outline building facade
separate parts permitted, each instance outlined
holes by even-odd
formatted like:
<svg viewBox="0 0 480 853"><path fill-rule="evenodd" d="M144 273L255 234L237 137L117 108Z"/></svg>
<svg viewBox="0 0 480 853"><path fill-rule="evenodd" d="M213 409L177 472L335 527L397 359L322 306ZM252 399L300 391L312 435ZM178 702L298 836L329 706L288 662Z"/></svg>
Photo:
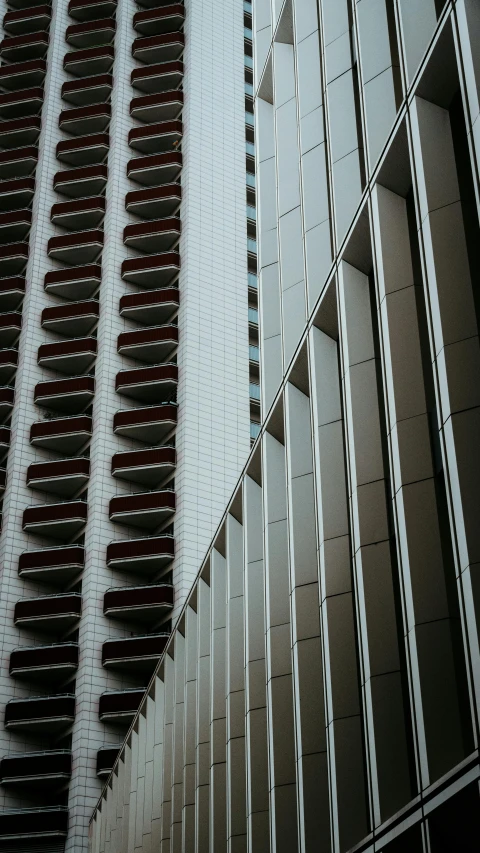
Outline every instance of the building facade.
<svg viewBox="0 0 480 853"><path fill-rule="evenodd" d="M480 830L478 724L480 689L479 624L480 388L479 307L480 4L475 0L257 0L254 15L260 326L263 417L260 432L90 823L91 853L161 851L432 853L477 850Z"/></svg>
<svg viewBox="0 0 480 853"><path fill-rule="evenodd" d="M0 46L0 395L3 504L0 543L0 849L87 849L89 817L191 586L250 448L252 421L259 421L252 67L251 8L238 0L167 3L157 0L10 1L2 3L3 36Z"/></svg>

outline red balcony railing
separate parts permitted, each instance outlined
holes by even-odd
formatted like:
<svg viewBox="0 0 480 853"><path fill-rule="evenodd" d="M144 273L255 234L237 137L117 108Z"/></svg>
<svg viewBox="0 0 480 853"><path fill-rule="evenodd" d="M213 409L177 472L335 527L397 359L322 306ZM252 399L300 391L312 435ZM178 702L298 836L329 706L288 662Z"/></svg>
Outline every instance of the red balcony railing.
<svg viewBox="0 0 480 853"><path fill-rule="evenodd" d="M6 121L0 124L0 147L9 149L36 143L40 134L41 120L38 116L31 116L29 117Z"/></svg>
<svg viewBox="0 0 480 853"><path fill-rule="evenodd" d="M66 109L61 112L59 118L59 125L60 129L68 133L79 136L85 134L101 132L106 130L110 122L111 112L111 108L110 104L94 104L88 106Z"/></svg>
<svg viewBox="0 0 480 853"><path fill-rule="evenodd" d="M126 690L104 692L99 699L99 717L101 721L113 723L129 724L135 715L138 708L145 693L143 688Z"/></svg>
<svg viewBox="0 0 480 853"><path fill-rule="evenodd" d="M47 808L25 809L0 813L0 838L9 839L54 839L66 837L68 829L68 808L61 806Z"/></svg>
<svg viewBox="0 0 480 853"><path fill-rule="evenodd" d="M53 751L45 752L17 754L4 756L0 763L0 783L4 786L39 786L43 788L61 785L67 781L71 774L72 756L70 751L63 750Z"/></svg>
<svg viewBox="0 0 480 853"><path fill-rule="evenodd" d="M62 140L57 144L56 153L57 160L76 166L90 165L104 162L108 154L109 146L109 135L106 133L97 133L75 138L75 139Z"/></svg>
<svg viewBox="0 0 480 853"><path fill-rule="evenodd" d="M174 32L161 35L157 35L137 38L133 43L132 48L132 53L135 59L148 64L180 59L183 52L185 43L183 32Z"/></svg>
<svg viewBox="0 0 480 853"><path fill-rule="evenodd" d="M67 299L76 300L88 298L96 293L100 287L101 277L101 266L97 264L88 264L83 266L77 266L73 268L57 269L53 270L46 274L44 285L47 292L61 297Z"/></svg>
<svg viewBox="0 0 480 853"><path fill-rule="evenodd" d="M99 258L103 247L104 237L103 231L96 229L79 232L72 234L50 238L47 247L48 256L59 261L74 264L78 263L87 264L94 262Z"/></svg>
<svg viewBox="0 0 480 853"><path fill-rule="evenodd" d="M131 85L135 88L145 93L150 94L158 93L166 90L178 88L183 79L184 70L182 61L178 60L174 60L169 62L157 63L153 65L136 68L131 72Z"/></svg>
<svg viewBox="0 0 480 853"><path fill-rule="evenodd" d="M121 435L151 444L157 444L164 440L167 435L171 433L177 422L177 406L169 403L161 405L155 405L142 408L136 408L120 411L115 414L113 426L115 434Z"/></svg>
<svg viewBox="0 0 480 853"><path fill-rule="evenodd" d="M169 566L173 559L175 551L174 538L170 535L163 534L159 536L125 540L110 543L107 548L107 564L109 568L142 574L149 576L155 575L163 571Z"/></svg>
<svg viewBox="0 0 480 853"><path fill-rule="evenodd" d="M182 156L181 152L173 151L136 158L129 161L127 165L127 174L128 178L145 186L157 186L164 183L170 183L178 179L182 166Z"/></svg>
<svg viewBox="0 0 480 853"><path fill-rule="evenodd" d="M78 77L109 72L113 66L114 56L114 47L107 45L85 49L67 53L64 58L64 70Z"/></svg>
<svg viewBox="0 0 480 853"><path fill-rule="evenodd" d="M180 143L183 135L183 126L181 121L177 119L175 120L156 123L146 126L137 127L130 129L128 140L130 147L146 154L160 153L171 149ZM137 70L148 70L148 66L143 69Z"/></svg>
<svg viewBox="0 0 480 853"><path fill-rule="evenodd" d="M129 526L139 527L153 532L164 522L172 516L175 510L175 494L173 490L165 489L166 490L115 496L110 500L109 509L109 516L111 521Z"/></svg>
<svg viewBox="0 0 480 853"><path fill-rule="evenodd" d="M33 86L37 86L42 84L46 73L46 61L43 59L35 59L22 62L16 62L10 65L4 65L0 67L0 87L7 90L18 91Z"/></svg>
<svg viewBox="0 0 480 853"><path fill-rule="evenodd" d="M87 502L79 500L55 504L46 504L27 507L23 514L23 529L27 532L66 541L80 532L84 528L87 518Z"/></svg>
<svg viewBox="0 0 480 853"><path fill-rule="evenodd" d="M0 93L0 119L5 120L25 117L31 115L39 115L43 102L43 89L39 87L33 87L15 92Z"/></svg>
<svg viewBox="0 0 480 853"><path fill-rule="evenodd" d="M125 396L147 403L155 403L166 402L170 400L176 389L178 378L178 368L176 364L163 364L150 367L146 367L122 371L117 374L116 381L116 390Z"/></svg>
<svg viewBox="0 0 480 853"><path fill-rule="evenodd" d="M22 626L34 626L38 629L50 631L64 631L76 624L80 618L81 612L82 596L76 593L61 594L37 597L32 599L24 599L16 603L14 613L14 624Z"/></svg>
<svg viewBox="0 0 480 853"><path fill-rule="evenodd" d="M103 644L102 653L102 662L104 667L131 670L138 672L152 673L165 648L170 632L165 632L143 636L133 637L117 640L108 640Z"/></svg>
<svg viewBox="0 0 480 853"><path fill-rule="evenodd" d="M78 644L70 642L19 648L11 651L9 671L12 677L37 677L50 682L59 680L67 677L75 672L78 666L79 649Z"/></svg>
<svg viewBox="0 0 480 853"><path fill-rule="evenodd" d="M167 184L167 185L134 191L127 194L125 202L127 211L135 214L146 219L154 219L172 216L178 212L182 198L181 191L181 185L178 183Z"/></svg>
<svg viewBox="0 0 480 853"><path fill-rule="evenodd" d="M175 33L179 31L183 25L185 12L183 4L176 3L163 6L145 11L138 12L134 15L133 22L134 29L138 32L144 35L159 35L169 33Z"/></svg>
<svg viewBox="0 0 480 853"><path fill-rule="evenodd" d="M42 344L38 350L38 364L43 367L47 367L61 372L77 376L90 370L95 360L97 351L97 340L94 336L77 339L60 341L50 344Z"/></svg>
<svg viewBox="0 0 480 853"><path fill-rule="evenodd" d="M66 34L66 40L68 44L78 48L88 48L101 46L112 43L114 38L116 25L113 18L102 19L84 22L67 27Z"/></svg>
<svg viewBox="0 0 480 853"><path fill-rule="evenodd" d="M81 573L84 565L85 554L83 546L77 545L62 546L22 552L19 559L18 572L21 577L26 577L51 583L62 582Z"/></svg>
<svg viewBox="0 0 480 853"><path fill-rule="evenodd" d="M104 597L104 614L110 617L149 623L158 623L169 616L173 608L174 592L172 583L158 583L144 586L116 588L107 590Z"/></svg>
<svg viewBox="0 0 480 853"><path fill-rule="evenodd" d="M148 449L142 449L117 453L112 457L112 475L116 477L141 484L150 488L156 488L170 475L174 472L176 464L176 454L175 449L172 445Z"/></svg>
<svg viewBox="0 0 480 853"><path fill-rule="evenodd" d="M157 364L163 360L170 357L178 344L178 326L171 325L156 327L148 327L121 333L118 338L117 349L120 354L143 362Z"/></svg>
<svg viewBox="0 0 480 853"><path fill-rule="evenodd" d="M111 74L102 74L65 82L62 86L61 94L62 99L77 106L83 106L106 102L109 99L113 85L113 78Z"/></svg>
<svg viewBox="0 0 480 853"><path fill-rule="evenodd" d="M81 413L91 404L95 390L95 379L91 376L82 376L78 377L41 382L35 386L34 399L36 404L57 411L74 414Z"/></svg>
<svg viewBox="0 0 480 853"><path fill-rule="evenodd" d="M68 14L73 18L81 21L92 20L107 17L112 17L116 9L116 0L70 0L68 7Z"/></svg>
<svg viewBox="0 0 480 853"><path fill-rule="evenodd" d="M90 462L88 458L82 457L75 457L71 459L55 460L30 464L27 470L27 485L32 488L66 497L72 497L87 485L90 474Z"/></svg>
<svg viewBox="0 0 480 853"><path fill-rule="evenodd" d="M81 415L40 421L32 424L30 432L30 443L35 446L42 447L62 453L74 453L79 451L87 442L91 436L92 430L92 417Z"/></svg>
<svg viewBox="0 0 480 853"><path fill-rule="evenodd" d="M148 256L149 257L131 258L127 259L122 263L121 274L123 279L139 286L156 288L160 286L170 284L177 279L180 269L180 255L176 251L171 251Z"/></svg>
<svg viewBox="0 0 480 853"><path fill-rule="evenodd" d="M5 30L13 35L21 35L34 32L43 31L47 31L51 20L51 6L44 4L5 13L3 21L3 26Z"/></svg>
<svg viewBox="0 0 480 853"><path fill-rule="evenodd" d="M9 729L29 729L33 731L54 731L73 723L75 712L75 697L71 694L60 694L52 696L43 696L11 700L6 704L5 713L5 727Z"/></svg>
<svg viewBox="0 0 480 853"><path fill-rule="evenodd" d="M130 113L133 118L146 123L178 119L183 108L184 99L182 90L174 89L156 94L144 95L132 99L130 106Z"/></svg>

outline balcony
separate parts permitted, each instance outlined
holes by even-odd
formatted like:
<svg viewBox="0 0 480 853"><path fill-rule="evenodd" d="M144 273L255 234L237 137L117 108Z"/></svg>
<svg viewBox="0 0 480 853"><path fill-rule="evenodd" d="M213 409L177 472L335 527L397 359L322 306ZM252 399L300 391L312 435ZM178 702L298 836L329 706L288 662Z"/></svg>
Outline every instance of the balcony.
<svg viewBox="0 0 480 853"><path fill-rule="evenodd" d="M174 215L178 212L181 202L181 186L178 182L148 189L131 192L126 195L125 205L128 212L146 219L153 219L169 217Z"/></svg>
<svg viewBox="0 0 480 853"><path fill-rule="evenodd" d="M87 514L87 503L81 500L52 504L40 504L28 507L23 512L23 530L28 533L55 539L59 539L65 542L80 533L86 524Z"/></svg>
<svg viewBox="0 0 480 853"><path fill-rule="evenodd" d="M7 840L26 839L29 843L34 839L60 839L66 837L68 826L68 808L61 806L56 807L12 810L0 813L0 838Z"/></svg>
<svg viewBox="0 0 480 853"><path fill-rule="evenodd" d="M137 183L147 186L155 186L176 181L180 174L182 167L182 156L181 152L173 151L160 154L146 156L130 160L127 165L127 177Z"/></svg>
<svg viewBox="0 0 480 853"><path fill-rule="evenodd" d="M14 403L14 389L7 386L0 386L0 424L3 424L9 421Z"/></svg>
<svg viewBox="0 0 480 853"><path fill-rule="evenodd" d="M98 322L99 312L99 302L96 300L87 300L79 302L45 308L42 313L41 324L43 328L66 336L79 337L84 335L88 335L93 332Z"/></svg>
<svg viewBox="0 0 480 853"><path fill-rule="evenodd" d="M156 448L144 449L116 453L112 459L112 476L140 484L151 489L157 488L163 482L174 473L176 465L176 455L175 448L170 445Z"/></svg>
<svg viewBox="0 0 480 853"><path fill-rule="evenodd" d="M11 787L39 787L43 790L61 787L67 782L71 774L72 757L70 751L60 750L56 751L17 754L5 756L0 763L0 785Z"/></svg>
<svg viewBox="0 0 480 853"><path fill-rule="evenodd" d="M183 133L183 129L182 122L178 120L161 122L144 127L136 127L131 129L129 133L128 140L130 147L145 154L161 153L169 150L178 145L181 141ZM144 69L136 69L140 71Z"/></svg>
<svg viewBox="0 0 480 853"><path fill-rule="evenodd" d="M70 0L68 7L68 12L71 18L81 21L85 21L97 19L103 17L112 17L116 9L116 0Z"/></svg>
<svg viewBox="0 0 480 853"><path fill-rule="evenodd" d="M4 65L0 67L0 89L18 92L20 90L34 86L38 86L42 85L46 74L46 62L43 58L24 62L17 62L10 65Z"/></svg>
<svg viewBox="0 0 480 853"><path fill-rule="evenodd" d="M89 371L93 365L97 355L97 339L93 337L82 338L41 345L38 350L38 364L43 367L66 374L78 376Z"/></svg>
<svg viewBox="0 0 480 853"><path fill-rule="evenodd" d="M71 202L58 203L52 206L51 219L54 224L70 230L78 230L86 228L93 228L101 224L104 218L106 204L104 196L94 196L90 198L79 199Z"/></svg>
<svg viewBox="0 0 480 853"><path fill-rule="evenodd" d="M34 446L56 451L60 453L71 454L76 453L85 447L92 435L92 421L91 417L84 415L41 421L32 424L30 432L30 443Z"/></svg>
<svg viewBox="0 0 480 853"><path fill-rule="evenodd" d="M99 133L73 139L60 141L57 145L56 152L56 158L62 162L77 166L93 165L103 163L106 159L108 155L109 145L109 135L104 133Z"/></svg>
<svg viewBox="0 0 480 853"><path fill-rule="evenodd" d="M16 178L30 177L34 173L38 159L38 148L34 146L27 146L27 147L5 151L0 153L0 180L10 180Z"/></svg>
<svg viewBox="0 0 480 853"><path fill-rule="evenodd" d="M151 625L160 623L170 616L173 608L174 592L172 583L159 583L145 586L125 587L107 590L104 597L104 614L109 617L129 621L139 622Z"/></svg>
<svg viewBox="0 0 480 853"><path fill-rule="evenodd" d="M138 286L149 288L156 288L171 284L177 279L180 269L180 255L176 252L175 251L152 255L147 257L131 258L127 259L122 263L121 271L122 279Z"/></svg>
<svg viewBox="0 0 480 853"><path fill-rule="evenodd" d="M133 26L136 31L144 36L152 36L161 35L169 33L176 33L182 28L184 21L185 13L183 4L178 3L135 13L133 20Z"/></svg>
<svg viewBox="0 0 480 853"><path fill-rule="evenodd" d="M111 112L111 108L110 104L96 104L88 106L66 109L60 113L59 122L60 129L70 134L78 136L105 131L110 123Z"/></svg>
<svg viewBox="0 0 480 853"><path fill-rule="evenodd" d="M132 54L135 59L146 64L153 64L180 59L183 52L185 42L183 33L177 32L161 35L136 38L132 46Z"/></svg>
<svg viewBox="0 0 480 853"><path fill-rule="evenodd" d="M39 680L43 682L53 683L64 680L73 675L78 667L78 661L79 649L78 644L69 642L41 646L22 647L12 651L10 657L10 665L9 672L12 677L31 680Z"/></svg>
<svg viewBox="0 0 480 853"><path fill-rule="evenodd" d="M101 695L99 699L99 718L102 722L127 726L131 723L137 711L145 692L145 688L138 688L125 690L106 692ZM115 759L118 752L118 747L115 751Z"/></svg>
<svg viewBox="0 0 480 853"><path fill-rule="evenodd" d="M74 301L82 299L86 299L94 295L98 292L101 281L101 266L96 264L87 265L70 268L53 270L46 274L44 284L46 292L56 296Z"/></svg>
<svg viewBox="0 0 480 853"><path fill-rule="evenodd" d="M78 48L90 48L103 46L112 44L115 36L115 20L111 17L102 19L83 22L69 26L66 31L66 40L69 45Z"/></svg>
<svg viewBox="0 0 480 853"><path fill-rule="evenodd" d="M77 545L69 545L22 552L19 558L18 573L21 578L26 578L35 582L39 581L55 585L67 583L79 575L83 571L85 555L83 546Z"/></svg>
<svg viewBox="0 0 480 853"><path fill-rule="evenodd" d="M102 73L107 73L111 71L114 59L114 50L112 46L102 45L102 46L79 51L70 52L65 55L63 65L66 72L78 77L91 76Z"/></svg>
<svg viewBox="0 0 480 853"><path fill-rule="evenodd" d="M174 119L178 119L183 108L183 91L178 89L163 92L158 94L146 95L132 99L130 106L130 115L135 119L145 123L159 122Z"/></svg>
<svg viewBox="0 0 480 853"><path fill-rule="evenodd" d="M85 200L85 196L97 196L101 194L105 188L108 176L108 169L106 165L98 164L99 165L87 166L69 170L64 170L56 173L53 180L54 191L73 198Z"/></svg>
<svg viewBox="0 0 480 853"><path fill-rule="evenodd" d="M176 247L180 238L181 220L177 217L165 219L139 224L128 225L124 230L124 245L149 253L167 251Z"/></svg>
<svg viewBox="0 0 480 853"><path fill-rule="evenodd" d="M113 84L113 77L109 74L104 74L65 82L62 86L62 99L67 102L79 106L86 106L105 102L109 100Z"/></svg>
<svg viewBox="0 0 480 853"><path fill-rule="evenodd" d="M143 403L149 404L169 402L176 390L178 378L178 368L176 364L162 364L151 367L145 367L120 371L116 378L116 391L121 394Z"/></svg>
<svg viewBox="0 0 480 853"><path fill-rule="evenodd" d="M6 471L5 467L0 467L0 497L4 493L6 485Z"/></svg>
<svg viewBox="0 0 480 853"><path fill-rule="evenodd" d="M171 325L143 328L121 333L118 338L117 349L120 355L151 364L157 364L171 356L178 345L178 327Z"/></svg>
<svg viewBox="0 0 480 853"><path fill-rule="evenodd" d="M31 227L32 215L31 211L27 209L26 210L12 211L5 213L0 213L0 243L6 243L24 240L27 236Z"/></svg>
<svg viewBox="0 0 480 853"><path fill-rule="evenodd" d="M107 566L113 569L148 576L155 576L166 570L170 565L174 557L174 538L168 534L161 536L114 542L110 543L107 548Z"/></svg>
<svg viewBox="0 0 480 853"><path fill-rule="evenodd" d="M0 123L0 147L9 149L34 144L37 142L40 132L41 122L40 117L30 116L32 117L23 118Z"/></svg>
<svg viewBox="0 0 480 853"><path fill-rule="evenodd" d="M177 408L175 404L166 404L142 408L122 410L117 412L114 417L113 428L115 434L150 444L157 444L163 441L172 431L175 427L177 422Z"/></svg>
<svg viewBox="0 0 480 853"><path fill-rule="evenodd" d="M33 197L35 189L35 179L30 177L0 181L0 211L11 210L28 207Z"/></svg>
<svg viewBox="0 0 480 853"><path fill-rule="evenodd" d="M25 117L30 115L36 116L40 113L43 102L43 89L39 87L34 87L15 92L0 93L0 120L6 120Z"/></svg>
<svg viewBox="0 0 480 853"><path fill-rule="evenodd" d="M0 314L0 346L5 347L9 347L16 344L20 335L22 323L22 314L19 312L8 312L10 313Z"/></svg>
<svg viewBox="0 0 480 853"><path fill-rule="evenodd" d="M169 488L161 491L114 496L110 501L109 508L109 517L112 522L134 527L138 527L153 532L173 515L175 511L175 492Z"/></svg>
<svg viewBox="0 0 480 853"><path fill-rule="evenodd" d="M27 484L30 488L57 495L66 498L70 498L78 494L88 483L90 472L90 459L83 457L76 457L71 459L57 460L31 464L27 470Z"/></svg>
<svg viewBox="0 0 480 853"><path fill-rule="evenodd" d="M10 311L14 311L20 307L23 301L25 290L25 279L21 277L0 278L0 311L5 312Z"/></svg>
<svg viewBox="0 0 480 853"><path fill-rule="evenodd" d="M106 746L99 749L97 753L96 775L101 779L107 779L112 770L118 755L121 746L115 747Z"/></svg>
<svg viewBox="0 0 480 853"><path fill-rule="evenodd" d="M174 60L169 62L159 63L134 69L131 74L131 83L132 87L141 91L146 94L156 94L168 90L177 89L182 83L184 71L183 62L179 60Z"/></svg>
<svg viewBox="0 0 480 853"><path fill-rule="evenodd" d="M102 663L105 668L125 670L148 675L152 674L164 650L169 637L169 632L160 633L117 640L108 640L103 644L102 653Z"/></svg>
<svg viewBox="0 0 480 853"><path fill-rule="evenodd" d="M5 31L14 35L19 35L48 30L51 18L51 7L48 5L37 5L32 8L23 9L6 13L3 20L3 26Z"/></svg>
<svg viewBox="0 0 480 853"><path fill-rule="evenodd" d="M14 63L37 59L41 58L45 58L48 48L49 38L47 32L40 32L30 34L5 38L0 43L0 57L3 62Z"/></svg>
<svg viewBox="0 0 480 853"><path fill-rule="evenodd" d="M0 461L3 461L8 453L10 445L10 437L11 439L10 428L2 426L0 428Z"/></svg>
<svg viewBox="0 0 480 853"><path fill-rule="evenodd" d="M179 290L174 287L157 290L126 294L120 298L119 310L122 317L146 325L160 325L171 319L178 309L179 303Z"/></svg>
<svg viewBox="0 0 480 853"><path fill-rule="evenodd" d="M59 694L51 696L44 696L10 700L6 705L5 712L5 727L9 730L23 730L36 732L55 733L62 729L68 728L74 722L75 708L75 698L73 694ZM32 832L31 826L28 834ZM38 830L38 825L34 828Z"/></svg>
<svg viewBox="0 0 480 853"><path fill-rule="evenodd" d="M70 414L81 414L92 404L95 388L95 381L93 376L81 376L79 377L40 382L35 386L34 399L36 405L49 409Z"/></svg>
<svg viewBox="0 0 480 853"><path fill-rule="evenodd" d="M47 249L49 257L64 263L77 264L88 264L96 261L100 256L103 246L104 232L95 228L94 230L73 233L75 234L49 238Z"/></svg>
<svg viewBox="0 0 480 853"><path fill-rule="evenodd" d="M14 377L18 363L18 350L10 348L0 349L0 385L8 384ZM1 331L0 333L0 340L1 338Z"/></svg>
<svg viewBox="0 0 480 853"><path fill-rule="evenodd" d="M77 625L81 614L82 596L76 593L67 593L65 594L51 595L18 601L15 606L14 615L14 622L17 627L33 628L34 630L60 634L70 630Z"/></svg>

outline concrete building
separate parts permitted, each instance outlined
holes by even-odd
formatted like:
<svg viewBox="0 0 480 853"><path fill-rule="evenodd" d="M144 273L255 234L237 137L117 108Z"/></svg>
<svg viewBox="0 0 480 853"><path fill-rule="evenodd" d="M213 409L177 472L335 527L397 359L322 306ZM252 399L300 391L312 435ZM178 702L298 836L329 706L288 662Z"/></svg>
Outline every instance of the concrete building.
<svg viewBox="0 0 480 853"><path fill-rule="evenodd" d="M479 308L480 3L476 0L256 0L254 18L261 370L264 421L255 443L90 823L91 853L142 853L146 851L285 853L438 853L477 850L480 828L478 729L480 689L479 625L480 389Z"/></svg>
<svg viewBox="0 0 480 853"><path fill-rule="evenodd" d="M197 572L247 455L259 418L251 6L241 0L166 2L162 0L9 0L2 4L3 36L0 46L0 425L2 513L0 544L0 849L85 850L91 813Z"/></svg>

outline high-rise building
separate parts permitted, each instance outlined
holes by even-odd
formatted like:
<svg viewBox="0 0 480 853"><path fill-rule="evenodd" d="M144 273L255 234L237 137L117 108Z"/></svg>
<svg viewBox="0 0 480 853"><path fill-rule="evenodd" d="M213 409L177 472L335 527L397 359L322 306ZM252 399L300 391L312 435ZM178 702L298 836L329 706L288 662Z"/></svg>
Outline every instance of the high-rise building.
<svg viewBox="0 0 480 853"><path fill-rule="evenodd" d="M240 0L167 2L161 0L8 0L2 3L3 36L0 46L0 398L3 509L0 542L0 848L29 849L44 842L50 850L85 850L91 812L190 588L247 455L259 418L258 346L251 5Z"/></svg>
<svg viewBox="0 0 480 853"><path fill-rule="evenodd" d="M479 326L480 2L472 0L257 0L254 10L255 92L262 424L248 460L92 818L91 853L161 851L275 853L474 853L479 845L480 575L480 365Z"/></svg>

